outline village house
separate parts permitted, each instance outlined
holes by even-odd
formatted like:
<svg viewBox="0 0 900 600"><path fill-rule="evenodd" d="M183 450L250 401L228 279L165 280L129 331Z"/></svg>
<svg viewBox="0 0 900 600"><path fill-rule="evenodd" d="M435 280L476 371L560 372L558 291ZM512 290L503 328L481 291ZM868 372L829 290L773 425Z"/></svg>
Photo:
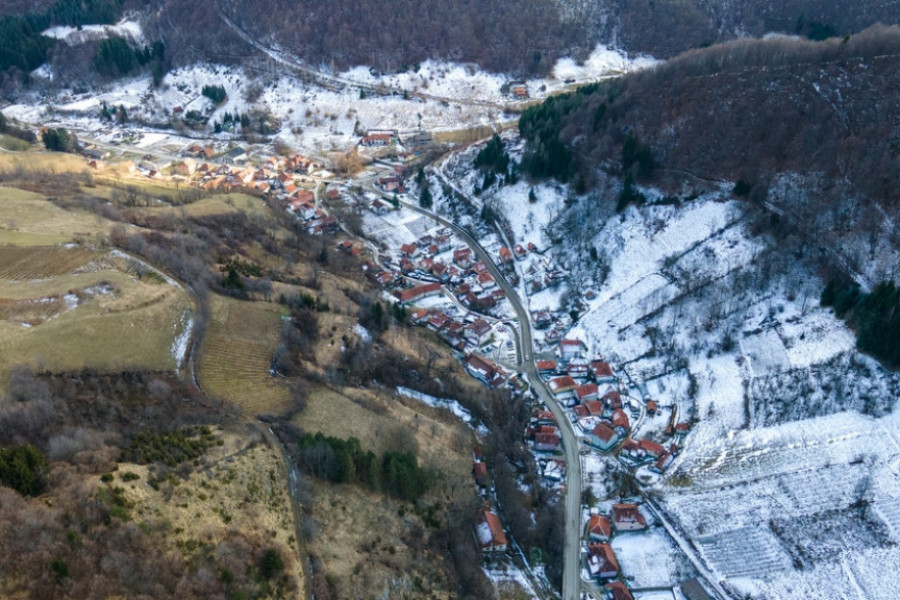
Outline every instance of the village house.
<svg viewBox="0 0 900 600"><path fill-rule="evenodd" d="M606 452L614 448L620 438L618 433L606 422L602 422L595 426L591 432L586 435L586 443L602 451Z"/></svg>
<svg viewBox="0 0 900 600"><path fill-rule="evenodd" d="M390 209L390 207L380 199L376 199L372 201L369 207L370 211L377 215L382 216L388 213Z"/></svg>
<svg viewBox="0 0 900 600"><path fill-rule="evenodd" d="M548 382L548 386L552 394L559 399L565 397L573 397L577 384L571 377L566 375L566 376L557 377L552 379Z"/></svg>
<svg viewBox="0 0 900 600"><path fill-rule="evenodd" d="M443 330L450 324L451 320L450 318L442 313L433 313L428 317L426 327L431 330L437 332Z"/></svg>
<svg viewBox="0 0 900 600"><path fill-rule="evenodd" d="M515 256L517 260L522 260L527 256L527 252L523 246L517 244L513 250Z"/></svg>
<svg viewBox="0 0 900 600"><path fill-rule="evenodd" d="M234 147L220 157L225 164L234 164L238 165L246 163L248 159L246 152L242 147Z"/></svg>
<svg viewBox="0 0 900 600"><path fill-rule="evenodd" d="M407 303L427 297L440 294L442 289L440 283L430 283L420 285L404 290L396 290L393 294L402 302Z"/></svg>
<svg viewBox="0 0 900 600"><path fill-rule="evenodd" d="M590 364L593 373L594 379L599 385L615 383L617 379L614 374L608 362L600 360L593 360Z"/></svg>
<svg viewBox="0 0 900 600"><path fill-rule="evenodd" d="M583 379L587 378L590 372L590 367L588 361L582 358L574 358L569 361L567 368L568 374L577 379Z"/></svg>
<svg viewBox="0 0 900 600"><path fill-rule="evenodd" d="M533 449L538 452L556 452L560 446L560 436L554 433L537 433L535 437Z"/></svg>
<svg viewBox="0 0 900 600"><path fill-rule="evenodd" d="M656 414L657 410L657 403L653 400L648 400L646 404L646 411L648 415L652 416Z"/></svg>
<svg viewBox="0 0 900 600"><path fill-rule="evenodd" d="M491 325L484 320L479 318L465 328L463 335L471 344L479 347L486 343L492 333Z"/></svg>
<svg viewBox="0 0 900 600"><path fill-rule="evenodd" d="M604 394L602 399L607 406L613 410L621 409L623 405L622 402L621 395L618 391L610 390Z"/></svg>
<svg viewBox="0 0 900 600"><path fill-rule="evenodd" d="M639 439L637 442L641 450L645 452L649 456L655 459L657 459L665 453L665 449L662 445L647 439Z"/></svg>
<svg viewBox="0 0 900 600"><path fill-rule="evenodd" d="M523 81L515 81L509 83L509 93L513 98L521 100L528 98L528 93L527 84Z"/></svg>
<svg viewBox="0 0 900 600"><path fill-rule="evenodd" d="M482 519L476 527L475 537L482 551L491 553L498 552L505 552L507 548L507 540L498 516L488 508L484 508Z"/></svg>
<svg viewBox="0 0 900 600"><path fill-rule="evenodd" d="M450 234L440 234L435 237L434 244L436 247L436 253L441 253L449 251L452 247L451 242L452 238Z"/></svg>
<svg viewBox="0 0 900 600"><path fill-rule="evenodd" d="M547 311L543 310L534 312L532 316L534 321L535 328L540 330L541 329L545 329L551 326L553 322L552 315Z"/></svg>
<svg viewBox="0 0 900 600"><path fill-rule="evenodd" d="M576 387L576 397L579 404L582 404L588 401L594 401L598 399L598 386L593 383L587 383Z"/></svg>
<svg viewBox="0 0 900 600"><path fill-rule="evenodd" d="M632 593L622 581L614 581L606 584L605 588L609 591L607 595L608 600L634 600Z"/></svg>
<svg viewBox="0 0 900 600"><path fill-rule="evenodd" d="M650 470L656 473L661 474L667 470L674 460L674 456L667 451L660 456L656 463L653 464L650 468Z"/></svg>
<svg viewBox="0 0 900 600"><path fill-rule="evenodd" d="M536 367L539 375L543 376L547 375L551 375L557 372L557 365L556 361L552 360L536 360Z"/></svg>
<svg viewBox="0 0 900 600"><path fill-rule="evenodd" d="M501 369L491 361L477 355L470 355L463 361L466 369L472 376L481 381L490 388L494 389L502 385L504 379L504 375Z"/></svg>
<svg viewBox="0 0 900 600"><path fill-rule="evenodd" d="M611 417L612 425L615 429L617 429L620 435L626 435L630 427L629 418L625 412L622 409L618 409L613 412Z"/></svg>
<svg viewBox="0 0 900 600"><path fill-rule="evenodd" d="M473 465L473 474L476 485L481 488L486 488L488 481L488 473L486 463L477 460Z"/></svg>
<svg viewBox="0 0 900 600"><path fill-rule="evenodd" d="M416 266L412 261L405 257L402 257L399 263L399 266L402 273L407 274L412 272L416 270Z"/></svg>
<svg viewBox="0 0 900 600"><path fill-rule="evenodd" d="M581 340L573 339L564 339L559 342L559 356L565 363L575 358L583 358L586 350L586 346Z"/></svg>
<svg viewBox="0 0 900 600"><path fill-rule="evenodd" d="M499 256L501 264L508 264L513 262L513 257L512 253L508 247L504 246L499 249Z"/></svg>
<svg viewBox="0 0 900 600"><path fill-rule="evenodd" d="M434 262L431 268L432 275L442 282L447 282L450 278L450 274L449 269L445 263L441 262Z"/></svg>
<svg viewBox="0 0 900 600"><path fill-rule="evenodd" d="M602 402L598 400L586 400L583 404L587 411L589 415L594 416L601 416L605 413L605 408Z"/></svg>
<svg viewBox="0 0 900 600"><path fill-rule="evenodd" d="M486 271L478 274L477 280L483 289L487 290L493 288L497 285L494 279L491 274Z"/></svg>
<svg viewBox="0 0 900 600"><path fill-rule="evenodd" d="M556 425L556 420L555 415L551 411L545 410L537 410L532 417L534 422L540 425Z"/></svg>
<svg viewBox="0 0 900 600"><path fill-rule="evenodd" d="M410 258L418 257L421 253L418 245L414 241L413 243L403 244L400 249L401 255L405 257Z"/></svg>
<svg viewBox="0 0 900 600"><path fill-rule="evenodd" d="M175 173L182 176L186 177L190 177L195 173L196 169L196 165L195 161L189 158L187 158L182 160L175 163L174 168Z"/></svg>
<svg viewBox="0 0 900 600"><path fill-rule="evenodd" d="M393 139L391 135L386 133L373 133L363 137L360 142L361 146L374 147L384 147L388 146L392 143Z"/></svg>
<svg viewBox="0 0 900 600"><path fill-rule="evenodd" d="M617 577L619 573L619 566L611 546L605 543L593 543L588 545L588 550L587 567L590 577L597 579L611 579Z"/></svg>
<svg viewBox="0 0 900 600"><path fill-rule="evenodd" d="M545 479L552 482L560 482L565 478L566 472L566 464L563 460L549 460L542 470L542 474Z"/></svg>
<svg viewBox="0 0 900 600"><path fill-rule="evenodd" d="M592 514L587 525L588 537L591 542L608 542L612 534L611 524L610 519L606 516L598 514Z"/></svg>
<svg viewBox="0 0 900 600"><path fill-rule="evenodd" d="M637 504L626 504L613 504L612 509L612 520L614 529L618 532L643 530L647 527L646 520L639 510Z"/></svg>

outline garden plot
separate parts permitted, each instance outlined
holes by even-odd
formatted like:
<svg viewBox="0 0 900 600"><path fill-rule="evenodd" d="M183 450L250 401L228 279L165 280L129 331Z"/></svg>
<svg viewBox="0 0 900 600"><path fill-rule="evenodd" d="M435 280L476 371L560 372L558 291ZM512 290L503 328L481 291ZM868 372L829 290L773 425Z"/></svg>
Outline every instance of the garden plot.
<svg viewBox="0 0 900 600"><path fill-rule="evenodd" d="M759 375L775 371L781 371L790 366L790 361L781 339L773 329L743 338L740 342L740 346L743 353L750 361L750 367L754 375Z"/></svg>
<svg viewBox="0 0 900 600"><path fill-rule="evenodd" d="M777 573L782 573L791 569L790 557L780 546L776 537L766 526L752 526L734 529L717 534L710 540L706 538L702 539L699 545L701 551L718 572L729 578L749 577L755 579L768 579Z"/></svg>
<svg viewBox="0 0 900 600"><path fill-rule="evenodd" d="M363 216L364 229L368 234L384 243L389 249L398 252L402 245L415 242L424 234L416 235L412 229L418 230L419 225L406 226L407 224L417 222L424 218L411 211L401 210L389 212L386 216L377 216L368 211Z"/></svg>
<svg viewBox="0 0 900 600"><path fill-rule="evenodd" d="M673 573L677 579L685 579L694 575L694 569L662 528L655 527L642 532L635 532L616 535L612 541L612 547L620 563L624 576L629 579L631 586L637 588L663 587L672 584Z"/></svg>

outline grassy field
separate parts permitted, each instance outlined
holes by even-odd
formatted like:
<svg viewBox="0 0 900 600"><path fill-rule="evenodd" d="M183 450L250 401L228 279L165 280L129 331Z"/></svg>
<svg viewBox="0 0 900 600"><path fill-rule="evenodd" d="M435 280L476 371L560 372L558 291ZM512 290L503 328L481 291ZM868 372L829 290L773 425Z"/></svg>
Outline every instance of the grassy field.
<svg viewBox="0 0 900 600"><path fill-rule="evenodd" d="M207 392L237 404L248 415L279 410L287 406L289 399L288 388L269 376L270 363L278 341L281 322L281 306L271 303L239 301L218 296L211 296L211 316L198 367L202 385Z"/></svg>
<svg viewBox="0 0 900 600"><path fill-rule="evenodd" d="M74 154L47 152L37 146L31 150L24 152L0 152L0 172L9 172L19 170L28 173L80 173L88 170L89 168L83 158Z"/></svg>
<svg viewBox="0 0 900 600"><path fill-rule="evenodd" d="M62 244L80 237L89 240L108 234L110 223L97 216L82 212L67 211L56 206L39 194L9 187L0 187L0 245L17 245L21 246ZM0 152L0 159L5 156Z"/></svg>
<svg viewBox="0 0 900 600"><path fill-rule="evenodd" d="M246 194L235 193L208 196L197 201L183 206L170 206L148 209L148 214L172 214L176 216L192 216L197 217L228 214L241 212L253 217L271 218L271 212L263 200Z"/></svg>
<svg viewBox="0 0 900 600"><path fill-rule="evenodd" d="M20 152L28 150L31 146L31 144L23 140L4 134L0 136L0 148L12 152Z"/></svg>
<svg viewBox="0 0 900 600"><path fill-rule="evenodd" d="M191 304L186 293L164 283L140 281L121 271L108 269L84 273L63 275L47 279L17 281L0 280L0 375L0 384L4 383L10 367L20 364L60 371L92 367L100 370L147 369L173 370L176 366L172 351L176 338L184 332ZM37 254L47 249L35 249Z"/></svg>
<svg viewBox="0 0 900 600"><path fill-rule="evenodd" d="M67 274L89 263L101 254L97 251L87 248L68 248L56 246L40 247L0 246L0 280L24 280L52 278Z"/></svg>

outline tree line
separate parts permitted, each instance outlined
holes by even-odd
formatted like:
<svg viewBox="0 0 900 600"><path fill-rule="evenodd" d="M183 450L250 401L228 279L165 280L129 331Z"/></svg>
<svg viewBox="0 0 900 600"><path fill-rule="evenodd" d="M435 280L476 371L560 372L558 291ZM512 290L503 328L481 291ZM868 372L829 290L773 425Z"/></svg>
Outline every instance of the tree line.
<svg viewBox="0 0 900 600"><path fill-rule="evenodd" d="M900 367L900 289L891 281L880 282L870 293L863 292L858 284L849 280L831 279L823 290L820 299L822 306L832 307L838 317L847 321L855 329L858 349L871 354L894 368Z"/></svg>
<svg viewBox="0 0 900 600"><path fill-rule="evenodd" d="M437 476L436 472L420 467L414 454L410 451L386 451L380 457L371 451L363 451L358 439L353 437L344 440L319 433L305 434L298 442L299 461L304 470L311 475L334 483L345 483L362 485L373 491L383 492L394 497L411 502L417 500L430 489Z"/></svg>
<svg viewBox="0 0 900 600"><path fill-rule="evenodd" d="M23 16L17 15L4 15L0 20L0 71L5 71L11 67L16 67L22 71L32 71L45 62L47 57L47 51L56 43L53 39L43 36L41 32L54 25L67 25L77 27L90 23L105 24L115 23L121 14L122 6L120 0L59 0L42 13L30 13Z"/></svg>

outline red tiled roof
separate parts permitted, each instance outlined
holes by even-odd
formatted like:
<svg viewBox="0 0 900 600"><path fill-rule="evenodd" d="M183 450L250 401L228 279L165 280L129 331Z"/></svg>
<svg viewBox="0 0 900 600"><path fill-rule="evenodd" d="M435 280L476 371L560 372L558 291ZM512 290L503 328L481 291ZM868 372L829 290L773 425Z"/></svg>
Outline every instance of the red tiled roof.
<svg viewBox="0 0 900 600"><path fill-rule="evenodd" d="M644 517L640 512L636 504L614 504L612 507L613 522L618 523L636 523L642 526L646 526L646 521Z"/></svg>
<svg viewBox="0 0 900 600"><path fill-rule="evenodd" d="M503 546L507 545L507 540L498 516L495 513L485 510L485 519L491 531L494 546Z"/></svg>
<svg viewBox="0 0 900 600"><path fill-rule="evenodd" d="M607 443L615 437L616 433L613 429L609 424L605 422L601 422L593 429L592 434L602 441Z"/></svg>
<svg viewBox="0 0 900 600"><path fill-rule="evenodd" d="M405 290L394 292L401 302L407 302L418 298L438 291L441 289L441 285L437 283L428 283Z"/></svg>
<svg viewBox="0 0 900 600"><path fill-rule="evenodd" d="M555 378L554 378L549 381L549 385L551 392L565 391L575 389L577 385L574 379L567 375Z"/></svg>
<svg viewBox="0 0 900 600"><path fill-rule="evenodd" d="M612 417L612 422L614 427L623 427L627 429L630 427L629 419L625 412L621 409L618 409L613 412Z"/></svg>
<svg viewBox="0 0 900 600"><path fill-rule="evenodd" d="M598 400L589 400L583 403L590 414L597 416L602 414L604 409L602 402Z"/></svg>
<svg viewBox="0 0 900 600"><path fill-rule="evenodd" d="M588 525L589 534L601 535L607 538L611 537L611 523L608 517L597 514L591 516Z"/></svg>
<svg viewBox="0 0 900 600"><path fill-rule="evenodd" d="M598 392L598 386L593 383L587 383L580 386L576 389L576 394L579 399L591 396L595 396Z"/></svg>
<svg viewBox="0 0 900 600"><path fill-rule="evenodd" d="M659 456L665 452L665 448L661 445L657 443L650 440L642 439L637 441L641 448L648 453L657 456Z"/></svg>
<svg viewBox="0 0 900 600"><path fill-rule="evenodd" d="M607 584L605 587L611 592L612 600L634 600L632 593L622 581L615 581Z"/></svg>

